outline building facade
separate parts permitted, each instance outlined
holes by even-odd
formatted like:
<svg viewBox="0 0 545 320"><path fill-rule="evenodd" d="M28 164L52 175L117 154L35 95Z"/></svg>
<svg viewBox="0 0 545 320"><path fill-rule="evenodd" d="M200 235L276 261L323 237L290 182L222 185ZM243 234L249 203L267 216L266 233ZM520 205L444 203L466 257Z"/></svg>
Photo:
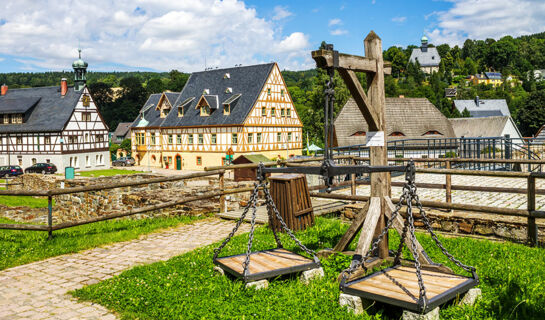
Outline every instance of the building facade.
<svg viewBox="0 0 545 320"><path fill-rule="evenodd" d="M227 153L235 157L245 154L261 154L270 159L291 157L302 153L302 125L277 64L270 63L259 65L212 70L193 73L180 93L169 92L151 95L141 110L140 114L131 126L132 155L139 165L177 170L202 170L207 166L225 165Z"/></svg>
<svg viewBox="0 0 545 320"><path fill-rule="evenodd" d="M409 62L416 64L418 62L422 71L427 74L430 74L434 72L438 72L441 60L441 58L436 48L434 47L429 47L428 42L428 37L423 36L421 40L421 47L413 49L413 50L409 59Z"/></svg>
<svg viewBox="0 0 545 320"><path fill-rule="evenodd" d="M491 85L495 87L500 86L504 83L503 82L502 74L497 72L485 72L481 74L471 75L467 77L468 82L472 83L474 85L484 84L487 85Z"/></svg>
<svg viewBox="0 0 545 320"><path fill-rule="evenodd" d="M67 80L62 78L60 87L44 87L17 89L9 89L7 85L2 86L0 98L0 165L18 165L22 167L28 167L35 163L52 163L62 172L64 168L70 166L80 170L89 170L101 168L109 168L110 162L108 139L108 129L101 116L88 89L85 85L87 64L83 60L79 59L72 64L76 73L75 86L67 86Z"/></svg>

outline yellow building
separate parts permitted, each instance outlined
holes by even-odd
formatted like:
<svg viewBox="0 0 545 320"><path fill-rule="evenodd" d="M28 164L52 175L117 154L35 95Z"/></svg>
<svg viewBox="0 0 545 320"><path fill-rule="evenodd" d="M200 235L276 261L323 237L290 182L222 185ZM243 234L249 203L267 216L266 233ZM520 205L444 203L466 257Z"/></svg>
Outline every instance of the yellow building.
<svg viewBox="0 0 545 320"><path fill-rule="evenodd" d="M484 84L487 85L499 86L503 84L503 81L501 73L493 72L484 72L486 73L473 75L468 76L468 80L474 85Z"/></svg>
<svg viewBox="0 0 545 320"><path fill-rule="evenodd" d="M243 154L258 153L270 158L285 158L302 154L302 125L277 64L270 63L259 65L212 70L193 73L180 93L169 92L151 95L141 110L139 116L131 125L132 154L139 165L177 170L202 170L207 166L224 165L227 153L234 153L234 158Z"/></svg>

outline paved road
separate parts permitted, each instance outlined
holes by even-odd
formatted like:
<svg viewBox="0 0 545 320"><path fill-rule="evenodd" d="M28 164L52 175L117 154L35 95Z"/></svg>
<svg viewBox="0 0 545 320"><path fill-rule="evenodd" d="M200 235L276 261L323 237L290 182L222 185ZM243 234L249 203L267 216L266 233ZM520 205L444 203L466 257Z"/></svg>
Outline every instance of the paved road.
<svg viewBox="0 0 545 320"><path fill-rule="evenodd" d="M234 226L233 222L216 219L208 219L190 225L186 225L160 232L150 234L132 241L123 242L78 253L50 258L45 260L0 271L0 319L116 319L116 316L100 305L87 302L80 303L66 292L110 278L137 265L147 264L168 259L179 254L216 242L227 236ZM243 224L240 232L249 232L249 225Z"/></svg>

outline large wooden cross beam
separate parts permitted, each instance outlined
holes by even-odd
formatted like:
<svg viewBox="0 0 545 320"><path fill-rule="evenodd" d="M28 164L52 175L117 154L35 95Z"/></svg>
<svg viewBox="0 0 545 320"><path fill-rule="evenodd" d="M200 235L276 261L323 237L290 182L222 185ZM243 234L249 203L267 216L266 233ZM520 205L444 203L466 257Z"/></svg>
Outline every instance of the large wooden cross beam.
<svg viewBox="0 0 545 320"><path fill-rule="evenodd" d="M319 68L336 68L349 90L368 125L369 131L366 135L370 136L372 131L379 132L378 136L383 140L377 145L370 146L370 166L388 166L386 141L384 133L386 129L385 110L384 73L389 74L391 70L389 63L383 61L381 40L375 32L371 31L364 40L365 57L340 53L330 50L318 50L312 52L312 56ZM371 198L369 203L355 219L352 225L336 246L335 251L344 251L361 228L362 230L356 251L356 253L364 256L370 245L373 238L377 238L386 225L386 220L392 210L392 205L390 200L391 192L390 173L382 172L378 173L371 173ZM384 259L388 257L388 237L386 233L379 246L377 254L380 258ZM357 77L355 72L365 72L367 76L368 92L364 90ZM395 221L394 226L399 232L402 227L402 223ZM421 255L421 259L425 259L425 256Z"/></svg>

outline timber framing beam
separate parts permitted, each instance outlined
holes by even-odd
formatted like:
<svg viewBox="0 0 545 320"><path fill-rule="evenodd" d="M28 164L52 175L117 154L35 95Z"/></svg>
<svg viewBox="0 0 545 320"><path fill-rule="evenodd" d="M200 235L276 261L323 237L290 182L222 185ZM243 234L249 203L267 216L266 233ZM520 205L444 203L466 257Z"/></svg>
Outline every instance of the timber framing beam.
<svg viewBox="0 0 545 320"><path fill-rule="evenodd" d="M338 67L341 69L351 70L357 72L370 72L377 73L377 63L375 59L353 55L341 53L339 53L339 62ZM316 61L317 67L322 68L328 68L334 66L333 57L333 51L321 49L321 50L312 51L312 58ZM391 74L391 68L390 63L384 61L384 74Z"/></svg>

